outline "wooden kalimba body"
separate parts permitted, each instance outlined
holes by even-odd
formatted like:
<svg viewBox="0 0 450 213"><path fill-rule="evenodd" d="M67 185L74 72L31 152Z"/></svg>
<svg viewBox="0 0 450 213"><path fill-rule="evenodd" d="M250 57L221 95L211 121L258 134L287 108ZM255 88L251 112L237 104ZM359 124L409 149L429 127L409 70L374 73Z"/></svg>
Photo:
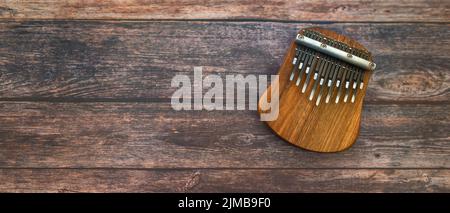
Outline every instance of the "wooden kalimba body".
<svg viewBox="0 0 450 213"><path fill-rule="evenodd" d="M320 28L308 28L300 31L291 45L278 72L279 78L279 110L278 119L271 121L267 121L268 126L279 136L289 142L305 149L320 152L335 152L344 150L349 147L355 142L359 132L363 100L367 89L367 83L376 65L372 61L372 55L359 43L349 38L331 31ZM264 97L270 100L269 87L262 96L258 107L261 114L261 102Z"/></svg>

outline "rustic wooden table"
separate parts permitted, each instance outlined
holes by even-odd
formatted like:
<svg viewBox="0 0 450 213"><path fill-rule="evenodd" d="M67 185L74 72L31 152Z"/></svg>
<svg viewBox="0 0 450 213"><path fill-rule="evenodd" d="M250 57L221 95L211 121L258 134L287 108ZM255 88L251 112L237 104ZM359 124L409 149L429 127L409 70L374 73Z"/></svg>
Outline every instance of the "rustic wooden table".
<svg viewBox="0 0 450 213"><path fill-rule="evenodd" d="M348 0L336 2L322 0L288 1L200 1L196 0L87 2L70 1L18 1L2 0L0 6L0 191L7 192L450 192L450 2L418 0L402 2L383 0L372 1ZM369 85L364 107L360 137L352 148L342 153L320 154L301 150L279 139L260 121L255 111L173 111L170 104L170 97L176 89L169 85L175 74L192 74L194 66L202 66L206 74L275 74L289 43L298 29L309 26L325 27L355 38L373 52L378 66Z"/></svg>

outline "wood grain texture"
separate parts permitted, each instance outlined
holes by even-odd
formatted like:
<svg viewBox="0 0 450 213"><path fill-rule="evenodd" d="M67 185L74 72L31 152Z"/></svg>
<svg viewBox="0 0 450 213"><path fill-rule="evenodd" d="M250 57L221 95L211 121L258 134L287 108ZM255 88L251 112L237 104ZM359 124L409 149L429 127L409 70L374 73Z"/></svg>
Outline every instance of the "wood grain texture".
<svg viewBox="0 0 450 213"><path fill-rule="evenodd" d="M374 169L370 170L362 169L357 170L341 169L311 170L312 169L294 170L280 169L276 170L258 169L254 170L230 169L217 170L213 169L161 170L141 170L123 169L119 170L103 169L22 169L12 170L3 168L0 172L0 191L5 192L61 192L65 193L76 192L450 192L450 170L421 169L412 170Z"/></svg>
<svg viewBox="0 0 450 213"><path fill-rule="evenodd" d="M168 103L104 103L100 102L84 103L14 102L0 102L0 167L6 168L240 168L450 168L450 160L448 156L450 149L450 112L447 105L407 104L366 104L363 111L361 130L358 142L350 149L342 153L322 154L301 150L280 139L260 120L256 111L174 111Z"/></svg>
<svg viewBox="0 0 450 213"><path fill-rule="evenodd" d="M170 98L176 89L170 86L171 79L177 74L192 75L194 66L203 66L204 74L218 74L223 76L227 74L276 74L286 50L299 28L311 26L313 24L271 23L250 22L246 23L212 22L166 22L42 21L29 21L23 22L5 21L0 24L0 98L59 98L145 100ZM319 24L321 26L349 36L359 41L374 53L374 60L378 66L369 84L365 101L370 102L380 101L385 102L397 101L402 102L447 102L450 98L450 57L444 52L450 52L450 33L448 24Z"/></svg>
<svg viewBox="0 0 450 213"><path fill-rule="evenodd" d="M287 20L292 21L331 21L402 22L448 22L450 17L450 2L443 0L419 0L396 2L398 1L380 0L369 1L357 0L331 1L325 0L286 1L278 0L263 1L247 0L229 0L225 1L203 0L174 0L162 1L146 0L142 1L128 0L103 1L97 0L86 1L74 0L66 0L62 1L52 0L37 1L27 0L23 1L9 0L3 0L0 4L0 18L7 19L123 19L227 19Z"/></svg>

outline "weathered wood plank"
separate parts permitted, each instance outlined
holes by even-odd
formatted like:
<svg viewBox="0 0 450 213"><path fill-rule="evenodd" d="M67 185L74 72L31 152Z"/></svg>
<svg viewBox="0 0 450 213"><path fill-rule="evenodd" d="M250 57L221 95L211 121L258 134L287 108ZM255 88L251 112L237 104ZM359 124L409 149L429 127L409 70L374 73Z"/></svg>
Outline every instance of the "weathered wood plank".
<svg viewBox="0 0 450 213"><path fill-rule="evenodd" d="M410 105L366 104L363 112L360 136L356 144L347 151L330 154L321 154L305 151L291 145L274 135L266 125L260 121L255 111L174 111L168 103L59 103L37 102L0 102L0 168L162 168L450 168L450 131L450 112L447 105L408 104Z"/></svg>
<svg viewBox="0 0 450 213"><path fill-rule="evenodd" d="M417 170L379 169L368 170L364 169L353 170L349 169L326 169L322 170L306 169L279 169L275 170L259 169L254 170L228 169L215 170L209 169L167 170L91 169L0 169L0 192L7 192L450 192L450 170L421 169Z"/></svg>
<svg viewBox="0 0 450 213"><path fill-rule="evenodd" d="M205 74L215 73L223 76L227 74L275 74L289 43L299 28L311 26L311 24L274 23L184 22L149 22L41 21L17 22L0 22L0 98L33 98L37 97L127 99L168 99L177 88L171 88L171 79L177 74L193 74L193 66L203 66ZM367 93L366 101L417 101L421 102L446 101L450 100L450 64L449 55L444 53L450 52L450 33L448 24L345 24L318 24L323 27L332 29L361 41L369 49L373 51L378 67L374 74Z"/></svg>
<svg viewBox="0 0 450 213"><path fill-rule="evenodd" d="M211 0L179 0L157 1L152 0L138 1L129 0L109 1L84 1L74 0L56 1L52 0L36 1L25 1L5 0L0 3L0 18L29 19L183 19L264 19L298 21L351 21L422 22L448 22L450 15L450 5L448 1L442 0L419 0L396 2L398 1L380 0L371 1L353 0L336 1L320 0L292 1L272 0L268 1L240 0L215 1Z"/></svg>

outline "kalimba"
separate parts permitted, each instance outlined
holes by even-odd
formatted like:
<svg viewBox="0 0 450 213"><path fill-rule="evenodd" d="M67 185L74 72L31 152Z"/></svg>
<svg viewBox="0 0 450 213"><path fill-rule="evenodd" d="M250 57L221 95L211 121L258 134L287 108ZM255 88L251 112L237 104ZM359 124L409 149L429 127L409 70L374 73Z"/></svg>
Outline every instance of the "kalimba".
<svg viewBox="0 0 450 213"><path fill-rule="evenodd" d="M308 28L300 31L291 45L278 72L279 78L279 114L277 120L267 121L268 126L279 136L289 142L305 149L320 152L335 152L344 150L349 147L355 142L359 132L363 100L365 95L369 79L376 66L373 62L371 53L363 46L356 41L332 31L320 28ZM270 99L270 86L262 96L259 104L259 112L261 113L261 101L264 97Z"/></svg>

